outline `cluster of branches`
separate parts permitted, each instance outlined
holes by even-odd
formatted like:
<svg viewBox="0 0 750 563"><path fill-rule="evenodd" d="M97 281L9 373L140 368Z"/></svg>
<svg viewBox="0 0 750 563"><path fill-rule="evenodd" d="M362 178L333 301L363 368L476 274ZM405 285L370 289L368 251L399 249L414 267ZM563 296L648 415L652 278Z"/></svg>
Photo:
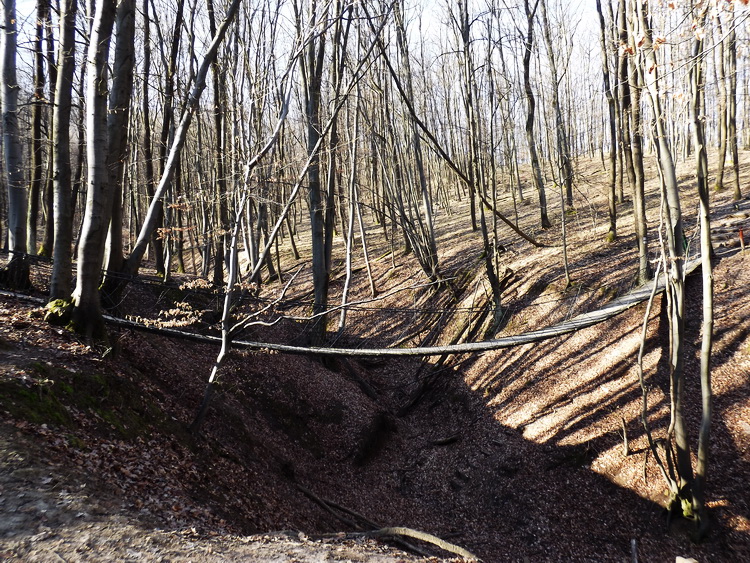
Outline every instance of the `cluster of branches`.
<svg viewBox="0 0 750 563"><path fill-rule="evenodd" d="M4 278L18 286L28 284L24 253L56 257L50 299L72 299L81 325L96 317L103 268L105 305L116 304L122 281L136 274L148 248L160 276L188 267L222 285L229 263L231 222L241 220L240 243L248 254L253 282L283 275L273 246L287 238L294 247L306 199L311 230L316 315L326 310L334 233L342 233L350 265L357 231L366 262L366 215L395 246L400 238L432 282L442 279L433 218L438 207L450 210L451 200L469 196L471 229L481 230L489 280L497 280L498 250L510 236L531 239L500 205L503 194L511 193L514 204L526 200L520 167L528 161L539 203L540 227L551 226L546 194L551 186L560 186L566 206L574 205L575 159L587 153L610 151L610 239L617 236L617 204L623 201L626 176L635 201L642 282L649 277L648 237L643 196L643 154L658 144L646 126L653 114L640 97L643 79L629 2L623 0L600 7L602 68L606 95L592 96L600 79L590 53L598 44L581 29L589 16L548 0L447 2L439 17L399 0L378 2L253 0L244 3L182 2L168 8L152 1L63 2L57 10L48 0L37 0L32 29L18 29L14 1L4 4L4 121L7 245L15 257ZM714 8L710 66L718 79L707 134L732 154L734 188L737 193L737 75L736 30L734 3L721 1ZM659 10L656 28L674 30L668 39L657 37L660 57L670 69L663 78L671 95L664 97L665 122L676 152L692 152L686 96L678 96L690 56L680 8ZM19 85L15 77L18 53L22 68L30 67L31 83ZM71 258L79 253L75 294L71 285ZM246 191L249 196L241 214L237 205ZM724 185L722 159L716 185ZM18 120L29 123L28 139ZM29 45L15 41L32 35Z"/></svg>

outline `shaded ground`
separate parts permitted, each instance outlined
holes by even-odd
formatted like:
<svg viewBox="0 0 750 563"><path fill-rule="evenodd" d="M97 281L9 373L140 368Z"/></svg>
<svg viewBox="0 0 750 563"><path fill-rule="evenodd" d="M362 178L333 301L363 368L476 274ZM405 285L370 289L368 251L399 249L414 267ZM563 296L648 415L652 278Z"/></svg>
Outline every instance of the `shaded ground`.
<svg viewBox="0 0 750 563"><path fill-rule="evenodd" d="M418 558L354 534L388 525L421 529L464 547L488 561L620 561L630 557L634 539L640 561L673 561L678 554L704 561L750 560L750 510L746 484L750 473L750 271L747 254L723 256L716 269L715 419L709 503L717 526L705 544L693 545L678 525L668 531L662 507L664 487L646 450L637 417L640 406L634 366L644 308L640 306L606 323L542 343L476 356L447 358L443 364L413 358L386 362L328 361L260 352L237 352L221 375L221 387L199 437L191 437L185 429L194 415L217 350L212 346L127 331L113 331L110 346L88 347L68 332L46 325L41 309L16 298L0 298L0 558L20 561L89 560L408 560ZM502 260L517 273L504 297L509 317L501 335L542 327L599 305L631 287L635 258L626 212L621 223L622 238L609 247L603 246L604 199L581 180L588 204L571 213L571 262L577 286L564 290L559 246L537 250L509 241ZM465 280L460 297L465 313L449 311L450 301L421 287L419 271L409 258L373 250L373 274L384 299L352 311L339 343L351 345L405 345L444 341L483 293L477 236L465 227L465 214L443 212L440 243L446 277ZM215 294L153 283L132 285L122 312L154 319L161 310L190 307L194 330L212 331L219 300ZM665 427L664 325L658 302L651 319L645 367L651 386L651 415L656 429ZM700 278L689 279L689 400L696 405L696 353L700 329ZM246 336L282 342L305 342L305 323L288 318L273 327L256 327ZM304 269L289 296L297 300L269 312L269 316L304 316L308 286ZM745 201L738 212L721 193L716 197L717 223L746 220ZM351 299L367 297L365 274L359 270ZM536 210L522 206L521 222L532 232ZM622 455L621 419L627 427L632 455ZM45 265L35 266L36 288L44 290ZM451 554L421 542L418 548L444 558ZM551 244L559 234L554 230L534 233ZM593 187L603 171L583 171ZM270 285L266 296L271 300L281 286ZM248 297L244 306L251 310L261 305ZM342 285L340 276L333 284L333 300ZM693 431L698 412L688 411Z"/></svg>

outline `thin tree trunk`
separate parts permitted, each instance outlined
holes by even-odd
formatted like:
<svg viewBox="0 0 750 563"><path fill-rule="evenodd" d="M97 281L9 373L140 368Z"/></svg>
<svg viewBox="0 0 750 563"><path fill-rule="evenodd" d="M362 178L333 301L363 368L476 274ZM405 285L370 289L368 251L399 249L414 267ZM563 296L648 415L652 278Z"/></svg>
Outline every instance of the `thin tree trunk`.
<svg viewBox="0 0 750 563"><path fill-rule="evenodd" d="M728 63L727 68L729 82L728 95L728 112L727 116L728 140L732 158L733 176L733 199L736 201L742 198L739 175L739 163L737 131L736 121L737 103L737 46L735 24L735 14L734 10L729 10L730 18L728 23L729 31L727 37Z"/></svg>
<svg viewBox="0 0 750 563"><path fill-rule="evenodd" d="M725 62L726 51L725 46L725 38L723 37L721 11L715 19L717 30L715 42L715 68L718 90L718 113L717 118L718 122L719 144L717 163L717 172L715 186L716 191L724 188L723 184L726 160L728 135L727 126L727 82Z"/></svg>
<svg viewBox="0 0 750 563"><path fill-rule="evenodd" d="M713 330L713 300L712 251L710 221L708 165L704 128L705 115L704 114L705 98L703 76L703 58L704 42L701 35L697 34L692 46L690 76L692 126L696 153L696 177L700 202L701 247L703 296L703 317L700 374L702 405L702 411L695 479L693 483L693 509L697 519L698 534L701 538L707 534L709 522L706 504L706 486L708 474L709 443L712 412L711 357ZM702 8L695 20L695 25L700 33L705 25L707 6Z"/></svg>
<svg viewBox="0 0 750 563"><path fill-rule="evenodd" d="M150 111L150 84L151 50L149 4L149 0L143 0L142 6L143 20L143 78L141 94L141 105L143 120L143 130L144 182L147 195L152 199L155 192L155 183L154 160L152 146L152 135ZM152 242L159 256L161 255L161 240L158 236L153 238ZM157 224L161 224L163 220L163 210L158 208L157 213L158 217Z"/></svg>
<svg viewBox="0 0 750 563"><path fill-rule="evenodd" d="M184 18L184 1L179 1L177 6L171 44L167 71L164 75L164 88L163 112L158 149L158 154L160 166L160 171L163 178L166 170L171 134L174 127L174 93L180 43L182 35L182 29ZM164 238L158 234L158 229L164 226L164 219L163 198L156 198L155 218L156 222L156 228L152 234L150 243L154 254L155 266L158 275L164 276ZM171 186L167 185L166 190Z"/></svg>
<svg viewBox="0 0 750 563"><path fill-rule="evenodd" d="M541 0L541 7L543 35L550 64L552 95L552 108L554 113L557 149L562 180L565 188L566 202L568 206L573 206L573 170L568 139L567 128L564 122L559 97L559 81L557 67L558 62L553 44L546 6L546 0Z"/></svg>
<svg viewBox="0 0 750 563"><path fill-rule="evenodd" d="M218 234L215 240L216 249L213 276L213 283L217 286L221 286L224 280L225 252L225 242L228 236L228 200L226 178L225 155L225 128L224 105L226 97L225 84L226 74L217 59L211 64L214 101L213 110L213 119L215 139L213 160L215 172L215 193L218 223L217 228ZM213 0L207 0L207 8L209 20L209 30L212 37L216 37L215 9Z"/></svg>
<svg viewBox="0 0 750 563"><path fill-rule="evenodd" d="M634 219L639 258L638 283L642 284L652 278L652 269L649 259L648 227L646 213L645 182L645 175L643 157L642 119L641 112L641 94L643 81L640 68L636 65L632 65L631 78L636 86L633 90L632 116L633 132L631 149L635 181L634 190Z"/></svg>
<svg viewBox="0 0 750 563"><path fill-rule="evenodd" d="M657 148L657 155L665 204L668 263L668 286L670 345L670 387L672 399L672 429L677 452L676 457L676 466L678 482L678 496L671 500L671 509L679 509L682 500L691 499L692 471L690 445L685 425L683 408L685 375L684 366L684 235L678 185L659 89L659 69L653 46L652 33L646 12L647 8L640 2L635 2L640 29L645 68L649 70L643 74L654 117L654 132Z"/></svg>
<svg viewBox="0 0 750 563"><path fill-rule="evenodd" d="M54 192L53 159L52 149L50 149L47 159L46 176L44 192L45 231L39 254L48 258L52 257L54 242ZM55 58L55 45L51 9L46 9L45 32L47 47L46 58L49 78L50 90L49 99L54 100L56 96L57 74L58 70ZM53 130L52 119L50 115L48 126L47 137L48 146L53 147ZM49 114L54 112L53 108Z"/></svg>
<svg viewBox="0 0 750 563"><path fill-rule="evenodd" d="M221 347L214 364L204 393L204 397L189 430L193 434L197 434L205 418L213 396L216 379L219 371L227 357L231 347L232 336L231 332L232 324L231 311L234 304L234 296L239 275L238 260L238 235L247 196L244 193L235 214L235 221L231 236L230 243L229 275L226 288L221 324Z"/></svg>
<svg viewBox="0 0 750 563"><path fill-rule="evenodd" d="M312 264L314 295L313 312L314 318L311 337L312 346L321 346L325 341L327 317L323 314L327 308L329 273L326 260L324 202L320 174L320 157L319 150L321 137L320 133L321 127L320 120L322 80L326 41L326 36L324 32L314 41L310 41L306 49L306 56L302 59L305 88L305 115L307 123L307 149L310 160L310 165L307 171L312 244ZM326 14L319 14L317 10L317 2L313 0L309 11L310 25L318 18L327 18ZM301 14L297 14L298 24L301 25ZM301 27L297 32L301 34Z"/></svg>
<svg viewBox="0 0 750 563"><path fill-rule="evenodd" d="M633 186L634 212L634 219L637 243L639 254L639 266L637 280L640 285L652 278L652 269L649 259L648 229L646 213L645 182L645 176L643 156L643 129L641 105L641 97L644 83L641 66L637 64L630 64L630 79L632 96L630 108L631 112L631 122L633 131L631 142L631 160L634 182ZM636 47L632 31L628 39L631 50L635 53Z"/></svg>
<svg viewBox="0 0 750 563"><path fill-rule="evenodd" d="M37 254L37 228L39 217L39 207L44 170L44 158L42 124L42 119L44 110L45 86L44 63L44 23L47 18L48 5L47 0L37 0L36 24L35 26L36 32L34 44L34 97L31 114L31 178L28 197L27 230L27 242L29 254Z"/></svg>
<svg viewBox="0 0 750 563"><path fill-rule="evenodd" d="M619 0L618 7L618 34L620 49L617 77L619 84L620 122L620 147L624 162L624 166L631 189L636 190L636 176L633 159L631 135L631 114L632 110L631 85L629 81L628 65L635 66L635 62L628 58L633 55L632 47L629 42L629 37L627 25L625 0ZM618 203L622 203L624 199L624 191L621 180L619 187Z"/></svg>
<svg viewBox="0 0 750 563"><path fill-rule="evenodd" d="M610 144L609 156L610 170L610 184L608 192L609 200L609 231L606 239L613 242L617 236L616 182L617 178L617 141L615 107L615 101L612 92L609 69L606 27L601 5L601 0L595 0L600 24L600 44L602 64L603 82L604 93L606 98L609 112L609 122Z"/></svg>
<svg viewBox="0 0 750 563"><path fill-rule="evenodd" d="M357 170L357 156L359 141L359 119L361 101L359 87L357 88L357 98L353 112L354 116L352 139L350 178L348 194L349 204L348 222L346 233L346 274L344 286L342 290L341 309L337 331L339 335L343 334L345 328L347 311L346 306L352 274L352 255L354 236L354 222L356 211L358 204L356 196Z"/></svg>
<svg viewBox="0 0 750 563"><path fill-rule="evenodd" d="M529 0L524 0L524 5L527 23L527 33L524 39L524 54L523 58L524 80L524 90L527 101L527 116L525 124L526 137L529 150L532 169L533 180L539 196L539 201L541 221L541 228L546 229L551 227L547 212L547 205L545 189L539 160L534 132L534 121L536 104L530 78L530 64L533 47L534 16L539 0L535 1L534 9L530 9Z"/></svg>

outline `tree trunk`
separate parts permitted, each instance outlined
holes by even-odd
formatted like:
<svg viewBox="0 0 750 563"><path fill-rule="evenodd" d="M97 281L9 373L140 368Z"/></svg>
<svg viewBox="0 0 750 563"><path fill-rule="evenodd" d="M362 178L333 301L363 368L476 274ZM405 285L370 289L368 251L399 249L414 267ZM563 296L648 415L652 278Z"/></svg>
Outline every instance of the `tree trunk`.
<svg viewBox="0 0 750 563"><path fill-rule="evenodd" d="M703 60L704 42L700 33L705 25L707 6L696 16L694 25L698 31L693 43L690 72L691 108L694 144L696 151L696 177L700 202L701 247L703 296L703 318L700 375L702 402L702 412L697 459L696 474L692 489L693 497L693 510L697 519L697 529L700 538L704 537L708 530L709 521L705 501L708 466L710 431L712 411L711 367L711 357L713 329L713 301L712 252L710 222L708 164L704 128L705 116L703 110L705 103L704 97Z"/></svg>
<svg viewBox="0 0 750 563"><path fill-rule="evenodd" d="M29 254L37 254L37 228L39 217L39 207L44 170L44 140L42 130L42 121L44 110L45 86L44 63L44 23L47 18L48 5L47 0L37 0L36 22L35 26L36 32L34 44L34 95L31 113L31 178L28 197L27 230L27 247Z"/></svg>
<svg viewBox="0 0 750 563"><path fill-rule="evenodd" d="M634 219L636 238L639 254L639 265L637 277L638 283L642 285L652 278L652 270L649 258L648 229L646 216L645 177L643 157L643 128L641 106L641 94L643 87L642 69L636 64L630 64L630 79L632 96L631 111L631 122L633 131L631 141L631 163L634 181L633 187L634 211ZM636 48L633 34L630 32L628 41L634 53Z"/></svg>
<svg viewBox="0 0 750 563"><path fill-rule="evenodd" d="M31 287L27 255L27 233L26 229L27 193L24 176L21 139L18 121L17 101L19 88L16 79L17 22L15 0L3 0L3 28L0 32L2 36L1 63L2 85L0 90L2 105L2 123L5 171L8 194L8 248L11 254L10 262L0 273L0 282L17 289L25 289Z"/></svg>
<svg viewBox="0 0 750 563"><path fill-rule="evenodd" d="M77 12L77 0L65 0L61 5L60 23L61 21L59 62L53 118L54 229L53 264L50 286L50 300L68 299L71 294L73 218L72 199L72 181L70 157L70 120L72 104L72 94L75 66L75 23Z"/></svg>
<svg viewBox="0 0 750 563"><path fill-rule="evenodd" d="M111 205L111 217L108 236L108 251L107 272L120 272L124 261L122 236L123 224L123 211L122 206L124 173L128 152L127 135L133 86L133 73L135 53L134 35L135 31L135 0L119 0L116 16L116 43L113 67L113 81L110 95L107 128L107 156L108 183L112 192ZM103 299L107 309L119 303L119 294L109 295L103 292Z"/></svg>
<svg viewBox="0 0 750 563"><path fill-rule="evenodd" d="M620 53L617 76L619 84L620 122L620 148L624 162L624 166L629 184L633 190L636 185L636 174L634 168L631 137L631 119L632 105L631 90L628 73L628 65L635 66L635 62L629 61L630 49L626 15L626 7L625 0L619 0L618 7L618 32L620 48ZM622 203L623 198L621 194L618 198L618 202ZM624 191L620 181L620 194Z"/></svg>
<svg viewBox="0 0 750 563"><path fill-rule="evenodd" d="M52 149L50 149L47 160L47 173L44 190L45 229L43 241L39 252L40 256L51 258L53 253L54 241L54 192L53 159ZM49 99L54 100L56 95L57 75L57 64L55 60L55 48L52 18L48 8L46 12L45 29L47 48L46 58L49 78L50 90ZM47 134L48 147L52 147L54 143L53 138L53 127L50 119Z"/></svg>
<svg viewBox="0 0 750 563"><path fill-rule="evenodd" d="M608 190L609 202L609 231L606 239L613 242L617 236L616 184L617 178L617 141L615 107L615 103L610 82L606 28L600 0L595 0L600 24L600 42L604 91L608 106L609 116L610 149L609 153L610 173L610 185Z"/></svg>
<svg viewBox="0 0 750 563"><path fill-rule="evenodd" d="M633 207L636 241L638 248L638 269L637 280L640 285L651 279L651 265L648 259L648 227L646 220L645 178L643 164L643 125L641 115L641 92L643 88L642 70L633 58L637 49L632 28L630 28L625 9L625 0L620 0L618 11L620 44L624 46L620 61L620 97L622 122L621 127L621 136L623 140L623 150L629 183L633 191Z"/></svg>
<svg viewBox="0 0 750 563"><path fill-rule="evenodd" d="M559 97L559 83L557 67L558 62L552 42L552 36L546 8L546 0L540 0L543 28L543 35L550 64L552 103L555 121L556 140L560 171L565 189L566 202L568 206L573 206L573 172L566 124L563 119Z"/></svg>
<svg viewBox="0 0 750 563"><path fill-rule="evenodd" d="M551 227L547 212L547 205L545 189L534 134L535 100L530 77L530 64L533 47L534 16L539 0L537 0L532 11L529 5L529 0L524 0L524 4L527 22L527 33L524 39L524 54L523 58L524 80L524 90L527 101L527 116L525 124L525 130L532 168L533 181L538 192L542 228L546 229Z"/></svg>
<svg viewBox="0 0 750 563"><path fill-rule="evenodd" d="M224 281L225 250L229 227L227 190L225 164L225 124L224 109L226 96L224 84L227 75L215 59L212 65L212 81L214 99L213 116L215 139L213 159L216 179L215 190L216 206L218 223L215 241L216 246L213 276L213 284L220 287ZM216 34L215 11L213 0L207 0L207 5L209 21L209 30L213 38Z"/></svg>
<svg viewBox="0 0 750 563"><path fill-rule="evenodd" d="M321 137L320 113L322 80L326 41L326 36L323 32L315 41L311 40L306 47L306 56L302 59L305 90L305 114L307 129L307 148L310 165L307 172L309 195L309 209L311 225L312 249L312 268L314 293L313 314L314 318L311 339L312 346L321 346L325 341L327 317L324 313L327 307L329 275L328 266L326 262L324 204L320 173L320 154L319 150ZM309 12L310 24L318 18L326 18L326 14L319 14L317 10L317 1L312 1ZM298 14L298 20L301 26L301 20Z"/></svg>
<svg viewBox="0 0 750 563"><path fill-rule="evenodd" d="M639 0L636 4L645 67L643 74L654 117L654 134L657 150L657 156L661 177L666 219L668 265L667 278L667 293L670 340L670 390L672 405L672 423L670 427L676 447L676 470L677 490L671 501L671 510L678 510L684 505L682 501L691 502L692 471L690 445L685 425L683 409L685 376L684 369L684 235L678 186L673 158L659 91L659 69L652 41L652 33L644 5Z"/></svg>
<svg viewBox="0 0 750 563"><path fill-rule="evenodd" d="M177 67L184 15L184 1L179 1L177 6L171 44L167 71L164 75L163 92L163 112L158 149L158 153L161 175L164 176L167 165L168 152L170 148L170 134L174 125L174 101L175 75ZM150 242L154 253L155 267L158 275L164 276L164 240L157 230L164 226L163 198L156 198L152 197L152 201L156 201L154 212L156 224ZM171 186L167 185L166 190Z"/></svg>
<svg viewBox="0 0 750 563"><path fill-rule="evenodd" d="M736 201L742 198L739 176L739 164L738 145L736 121L737 103L737 46L735 24L735 14L734 10L729 10L730 18L728 23L727 48L728 59L727 70L729 82L728 94L727 135L732 158L733 176L733 199Z"/></svg>
<svg viewBox="0 0 750 563"><path fill-rule="evenodd" d="M143 136L144 182L147 195L152 199L155 191L154 182L155 176L152 143L152 135L150 111L150 78L151 54L149 0L143 0L142 6L143 20L143 79L141 93L141 107L143 123ZM161 239L157 236L152 238L153 247L158 249L158 255L162 254ZM162 207L157 210L157 225L161 224ZM200 131L198 134L200 139Z"/></svg>
<svg viewBox="0 0 750 563"><path fill-rule="evenodd" d="M348 187L348 197L349 201L348 220L346 230L345 282L342 290L341 307L337 331L338 336L342 335L345 328L346 322L348 292L351 283L352 271L352 256L354 240L354 222L358 204L356 193L357 175L357 157L360 133L359 126L361 102L361 93L358 85L357 90L357 96L354 110L352 138L350 156L350 179ZM366 244L363 235L362 242L367 257Z"/></svg>
<svg viewBox="0 0 750 563"><path fill-rule="evenodd" d="M99 286L104 256L104 250L111 212L112 187L108 183L107 160L107 102L109 86L108 63L112 31L116 10L116 0L97 0L88 54L88 70L86 97L87 162L88 168L86 206L79 246L76 287L73 294L74 307L72 320L77 330L90 338L101 338L104 334L104 326L100 307Z"/></svg>
<svg viewBox="0 0 750 563"><path fill-rule="evenodd" d="M716 80L718 88L718 100L717 117L718 123L719 145L717 164L717 172L715 186L715 190L722 190L724 186L723 183L726 159L728 134L727 127L727 82L725 62L725 38L723 37L721 12L719 12L715 20L717 28L715 43L715 58Z"/></svg>

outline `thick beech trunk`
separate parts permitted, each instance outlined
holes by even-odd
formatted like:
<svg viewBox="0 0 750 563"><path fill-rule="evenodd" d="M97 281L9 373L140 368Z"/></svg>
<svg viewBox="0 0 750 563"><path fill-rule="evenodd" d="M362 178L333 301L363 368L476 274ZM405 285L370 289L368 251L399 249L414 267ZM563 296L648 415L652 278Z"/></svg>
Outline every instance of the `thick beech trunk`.
<svg viewBox="0 0 750 563"><path fill-rule="evenodd" d="M135 0L120 0L116 16L116 43L113 67L113 81L110 96L107 129L107 158L108 182L112 191L111 206L111 219L109 229L107 271L112 272L120 272L124 260L123 249L123 210L122 206L124 170L128 152L127 135L133 86L133 73L135 53L134 35L135 31Z"/></svg>
<svg viewBox="0 0 750 563"><path fill-rule="evenodd" d="M3 0L3 15L4 25L0 32L2 36L1 65L2 84L0 91L2 103L2 122L4 157L4 165L8 194L8 248L11 254L11 261L0 273L0 282L15 288L30 288L28 259L26 255L27 245L26 215L27 211L27 189L25 183L21 140L18 119L17 101L19 88L16 78L17 24L15 0Z"/></svg>
<svg viewBox="0 0 750 563"><path fill-rule="evenodd" d="M76 285L73 295L73 322L77 329L91 339L103 336L104 328L100 305L99 287L105 247L111 212L112 187L109 183L107 168L107 105L109 86L108 63L112 31L116 10L116 0L97 0L88 54L86 102L87 164L88 168L86 206L79 246Z"/></svg>
<svg viewBox="0 0 750 563"><path fill-rule="evenodd" d="M50 300L67 299L71 294L73 218L72 199L72 180L70 156L70 122L72 103L72 93L75 65L75 22L77 11L77 0L64 0L61 4L60 49L58 59L59 65L58 70L55 101L53 112L53 151L54 223L53 266L50 282Z"/></svg>

